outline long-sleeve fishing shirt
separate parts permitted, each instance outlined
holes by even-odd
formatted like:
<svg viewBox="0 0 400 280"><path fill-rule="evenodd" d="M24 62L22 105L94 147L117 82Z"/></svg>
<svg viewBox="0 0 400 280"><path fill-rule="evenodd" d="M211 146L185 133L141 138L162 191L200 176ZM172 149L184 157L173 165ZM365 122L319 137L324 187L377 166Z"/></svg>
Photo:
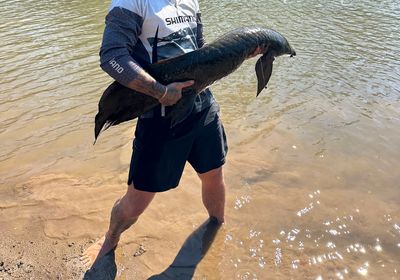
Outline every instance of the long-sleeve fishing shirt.
<svg viewBox="0 0 400 280"><path fill-rule="evenodd" d="M106 18L106 23L100 53L100 67L117 81L126 86L138 75L140 68L156 61L193 51L203 46L204 41L200 10L197 0L113 0ZM207 89L197 96L193 109L196 113L208 107L215 102L214 98L210 90ZM152 117L159 106L145 114L141 117ZM182 116L182 121L191 112L189 110L186 116ZM158 53L152 53L156 47ZM158 40L154 41L156 36Z"/></svg>

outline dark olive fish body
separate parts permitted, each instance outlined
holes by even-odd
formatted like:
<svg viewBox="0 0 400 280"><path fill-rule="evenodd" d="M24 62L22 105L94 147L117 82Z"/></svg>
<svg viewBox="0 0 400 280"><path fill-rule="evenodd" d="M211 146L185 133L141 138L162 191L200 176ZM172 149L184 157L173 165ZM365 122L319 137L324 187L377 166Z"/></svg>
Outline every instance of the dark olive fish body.
<svg viewBox="0 0 400 280"><path fill-rule="evenodd" d="M292 56L297 55L284 37L276 31L260 28L239 28L228 33L211 43L197 50L144 67L146 71L161 83L166 85L173 82L195 80L194 85L184 90L182 99L178 103L173 111L175 115L189 106L188 101L193 103L195 94L199 93L216 81L232 73L247 59L256 54L264 54L256 63L256 72L258 80L258 86L257 95L265 88L272 73L272 64L275 57L285 54ZM125 87L115 81L105 91L99 102L99 110L95 122L95 138L97 138L101 130L128 120L134 119L159 104L157 100L147 95Z"/></svg>

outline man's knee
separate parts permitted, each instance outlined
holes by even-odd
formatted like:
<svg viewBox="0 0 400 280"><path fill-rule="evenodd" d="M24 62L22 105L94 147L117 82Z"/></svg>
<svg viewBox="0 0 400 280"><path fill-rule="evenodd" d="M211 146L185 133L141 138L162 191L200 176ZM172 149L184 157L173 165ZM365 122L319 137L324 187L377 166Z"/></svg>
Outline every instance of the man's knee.
<svg viewBox="0 0 400 280"><path fill-rule="evenodd" d="M206 173L198 174L201 180L204 185L215 185L224 184L223 170L222 167L220 167L215 169L214 169L207 172Z"/></svg>

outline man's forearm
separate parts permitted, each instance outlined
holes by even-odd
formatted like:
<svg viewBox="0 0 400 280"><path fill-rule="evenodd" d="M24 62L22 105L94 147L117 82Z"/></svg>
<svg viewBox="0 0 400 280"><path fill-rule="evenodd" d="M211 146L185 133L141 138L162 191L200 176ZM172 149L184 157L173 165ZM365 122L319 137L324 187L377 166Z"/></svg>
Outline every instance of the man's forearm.
<svg viewBox="0 0 400 280"><path fill-rule="evenodd" d="M112 77L117 81L125 86L158 99L160 99L166 91L166 87L158 82L149 74L129 55L125 55L120 57L111 59L110 61L105 61L101 64L101 68Z"/></svg>
<svg viewBox="0 0 400 280"><path fill-rule="evenodd" d="M129 82L127 86L132 89L146 94L153 97L157 99L159 99L163 96L166 91L166 86L165 86L158 82L150 75L145 71L143 69L139 69L137 74L131 82Z"/></svg>

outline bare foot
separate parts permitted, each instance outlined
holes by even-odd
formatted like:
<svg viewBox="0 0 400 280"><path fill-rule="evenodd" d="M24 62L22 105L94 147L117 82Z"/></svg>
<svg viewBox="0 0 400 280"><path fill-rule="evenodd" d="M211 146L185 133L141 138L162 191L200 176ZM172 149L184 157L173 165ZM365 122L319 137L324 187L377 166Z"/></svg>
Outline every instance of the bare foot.
<svg viewBox="0 0 400 280"><path fill-rule="evenodd" d="M209 219L209 221L213 224L221 226L222 225L226 222L224 222L224 217L223 217L219 219L218 218L214 216L210 216Z"/></svg>
<svg viewBox="0 0 400 280"><path fill-rule="evenodd" d="M118 244L119 239L112 239L105 236L104 236L96 242L85 250L83 254L81 259L86 267L91 268L95 261L106 255L108 253L114 249L115 249Z"/></svg>

